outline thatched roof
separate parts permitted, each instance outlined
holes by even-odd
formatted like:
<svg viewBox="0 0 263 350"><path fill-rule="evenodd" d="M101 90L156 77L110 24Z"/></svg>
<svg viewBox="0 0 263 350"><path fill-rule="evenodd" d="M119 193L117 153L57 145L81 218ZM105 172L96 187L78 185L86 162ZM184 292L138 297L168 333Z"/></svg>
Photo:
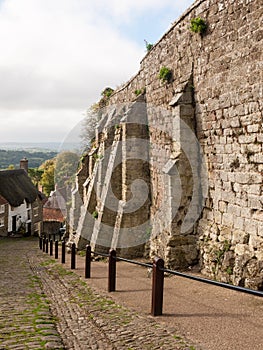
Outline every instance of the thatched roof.
<svg viewBox="0 0 263 350"><path fill-rule="evenodd" d="M0 195L6 199L11 206L16 207L20 206L24 201L24 200L28 203L33 203L36 199L38 195L38 191L31 181L26 172L22 168L17 170L12 170L0 171Z"/></svg>

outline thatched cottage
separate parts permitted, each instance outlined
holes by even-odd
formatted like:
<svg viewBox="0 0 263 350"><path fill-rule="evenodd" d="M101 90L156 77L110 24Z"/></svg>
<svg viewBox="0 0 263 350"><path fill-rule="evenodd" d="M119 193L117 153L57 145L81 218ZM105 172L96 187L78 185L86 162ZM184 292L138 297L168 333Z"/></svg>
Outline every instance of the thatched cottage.
<svg viewBox="0 0 263 350"><path fill-rule="evenodd" d="M18 233L29 235L37 235L41 233L43 221L43 196L33 184L27 174L26 169L22 167L21 169L0 171L0 236L7 236L11 234Z"/></svg>

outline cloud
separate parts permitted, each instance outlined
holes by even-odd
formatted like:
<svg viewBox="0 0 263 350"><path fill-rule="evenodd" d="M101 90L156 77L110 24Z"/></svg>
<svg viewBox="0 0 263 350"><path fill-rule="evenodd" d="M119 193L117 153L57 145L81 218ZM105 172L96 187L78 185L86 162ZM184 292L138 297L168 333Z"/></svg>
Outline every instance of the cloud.
<svg viewBox="0 0 263 350"><path fill-rule="evenodd" d="M158 21L183 3L191 1L157 0L113 0L109 1L103 0L0 0L0 47L1 51L0 60L0 118L2 126L0 132L0 140L7 140L14 141L18 136L21 140L21 133L17 133L22 126L27 126L26 131L27 137L49 137L53 139L53 129L57 127L56 121L60 121L60 126L64 132L82 119L81 112L99 99L101 91L107 86L115 87L125 82L138 71L140 61L145 53L144 40L144 16L148 16L151 20L147 21L147 31L157 27ZM68 115L67 127L63 125L65 115ZM70 114L75 117L70 118Z"/></svg>
<svg viewBox="0 0 263 350"><path fill-rule="evenodd" d="M94 3L94 7L98 10L103 13L107 13L114 17L116 21L121 22L125 22L135 20L137 16L143 15L146 17L149 12L151 13L155 12L157 15L161 10L162 15L165 13L170 14L174 12L175 17L180 13L188 6L194 1L190 0L142 0L132 0L134 1L126 0L113 0L109 1L101 0L95 0Z"/></svg>
<svg viewBox="0 0 263 350"><path fill-rule="evenodd" d="M82 6L77 7L75 1L67 1L11 0L6 3L4 10L0 16L0 39L1 45L0 68L0 80L5 83L0 87L0 103L2 107L14 108L37 107L79 107L92 100L103 88L105 82L117 83L128 78L131 74L136 72L142 51L136 44L123 38L103 21L90 18L93 11L82 14ZM76 1L82 5L84 1Z"/></svg>
<svg viewBox="0 0 263 350"><path fill-rule="evenodd" d="M72 130L77 126L79 126L83 117L83 111L75 109L49 109L45 110L39 109L29 109L31 110L15 111L3 111L3 117L1 121L0 138L0 142L38 142L61 142L70 135L72 136ZM74 133L74 142L77 140L80 133Z"/></svg>

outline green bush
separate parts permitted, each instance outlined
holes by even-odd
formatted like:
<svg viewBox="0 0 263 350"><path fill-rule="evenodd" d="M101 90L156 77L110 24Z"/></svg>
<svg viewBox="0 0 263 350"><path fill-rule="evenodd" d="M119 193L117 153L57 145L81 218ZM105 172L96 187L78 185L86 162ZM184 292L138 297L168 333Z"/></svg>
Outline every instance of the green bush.
<svg viewBox="0 0 263 350"><path fill-rule="evenodd" d="M98 218L98 211L95 210L92 214L93 218L96 219Z"/></svg>
<svg viewBox="0 0 263 350"><path fill-rule="evenodd" d="M101 92L101 96L108 98L110 98L112 94L114 91L112 88L108 87L106 88Z"/></svg>
<svg viewBox="0 0 263 350"><path fill-rule="evenodd" d="M145 41L145 46L148 53L152 48L153 46L154 45L150 43L146 40L143 40Z"/></svg>
<svg viewBox="0 0 263 350"><path fill-rule="evenodd" d="M164 66L160 69L159 76L159 78L163 83L170 82L170 81L172 77L172 73L171 69L168 68Z"/></svg>
<svg viewBox="0 0 263 350"><path fill-rule="evenodd" d="M205 20L201 19L203 18L198 17L196 18L191 19L190 29L192 32L201 34L205 33L207 29L207 25L205 21Z"/></svg>
<svg viewBox="0 0 263 350"><path fill-rule="evenodd" d="M140 89L136 89L134 92L136 96L139 96L142 92L142 90Z"/></svg>

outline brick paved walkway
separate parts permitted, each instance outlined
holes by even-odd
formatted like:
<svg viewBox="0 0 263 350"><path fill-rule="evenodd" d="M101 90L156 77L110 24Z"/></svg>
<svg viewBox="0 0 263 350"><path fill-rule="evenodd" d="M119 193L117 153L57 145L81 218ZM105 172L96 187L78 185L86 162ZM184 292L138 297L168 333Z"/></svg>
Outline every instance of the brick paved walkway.
<svg viewBox="0 0 263 350"><path fill-rule="evenodd" d="M0 350L6 350L13 349L18 350L35 349L74 349L78 350L99 349L103 350L112 349L138 350L145 349L165 349L169 350L196 349L196 347L190 346L180 337L172 334L165 326L158 323L152 318L137 313L116 303L110 298L102 295L90 288L76 274L66 270L59 264L38 249L38 241L32 238L24 239L9 238L0 240L0 264L1 268L0 281Z"/></svg>

